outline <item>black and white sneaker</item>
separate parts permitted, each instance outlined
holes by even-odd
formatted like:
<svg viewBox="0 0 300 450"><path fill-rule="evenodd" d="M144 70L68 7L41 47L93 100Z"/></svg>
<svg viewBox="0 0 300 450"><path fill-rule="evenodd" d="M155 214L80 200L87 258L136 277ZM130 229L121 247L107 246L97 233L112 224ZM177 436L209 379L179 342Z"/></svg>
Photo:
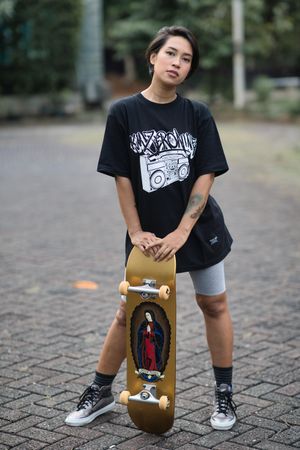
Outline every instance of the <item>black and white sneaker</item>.
<svg viewBox="0 0 300 450"><path fill-rule="evenodd" d="M114 398L111 392L111 386L103 386L101 387L95 383L92 383L83 393L80 398L76 410L70 413L65 420L65 424L72 426L80 426L85 425L91 422L98 416L109 411L114 408L115 404Z"/></svg>
<svg viewBox="0 0 300 450"><path fill-rule="evenodd" d="M215 390L214 411L210 418L210 422L213 428L217 430L228 430L232 428L236 421L236 414L235 412L237 407L232 398L232 389L230 385L224 384L219 385L221 386L216 386Z"/></svg>

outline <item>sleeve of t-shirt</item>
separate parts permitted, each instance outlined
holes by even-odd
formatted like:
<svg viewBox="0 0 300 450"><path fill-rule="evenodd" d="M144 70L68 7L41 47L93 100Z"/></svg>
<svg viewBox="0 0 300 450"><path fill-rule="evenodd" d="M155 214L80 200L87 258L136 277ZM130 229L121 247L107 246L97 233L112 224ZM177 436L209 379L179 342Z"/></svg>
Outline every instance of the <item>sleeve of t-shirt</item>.
<svg viewBox="0 0 300 450"><path fill-rule="evenodd" d="M203 175L209 173L213 173L217 176L221 175L229 170L227 162L216 125L214 119L208 111L204 118L200 123L198 128L197 143L197 149L195 157L196 172L197 176Z"/></svg>
<svg viewBox="0 0 300 450"><path fill-rule="evenodd" d="M126 132L126 127L124 123L122 123L122 118L116 107L113 106L110 110L108 114L104 136L97 168L97 171L112 176L122 176L130 178L130 165L128 147L128 135Z"/></svg>

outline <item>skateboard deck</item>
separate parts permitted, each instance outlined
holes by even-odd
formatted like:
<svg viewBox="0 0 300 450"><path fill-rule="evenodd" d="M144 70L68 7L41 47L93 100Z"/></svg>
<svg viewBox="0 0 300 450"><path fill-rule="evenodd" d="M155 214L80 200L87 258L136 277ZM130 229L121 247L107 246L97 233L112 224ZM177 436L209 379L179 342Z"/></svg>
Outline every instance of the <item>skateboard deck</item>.
<svg viewBox="0 0 300 450"><path fill-rule="evenodd" d="M174 256L170 261L154 262L151 257L147 257L135 246L129 255L125 275L125 280L120 285L119 292L127 296L126 307L127 373L127 390L122 392L120 396L120 402L127 405L129 414L132 420L138 428L146 432L157 434L164 433L172 427L174 419L175 399L176 364L176 261Z"/></svg>

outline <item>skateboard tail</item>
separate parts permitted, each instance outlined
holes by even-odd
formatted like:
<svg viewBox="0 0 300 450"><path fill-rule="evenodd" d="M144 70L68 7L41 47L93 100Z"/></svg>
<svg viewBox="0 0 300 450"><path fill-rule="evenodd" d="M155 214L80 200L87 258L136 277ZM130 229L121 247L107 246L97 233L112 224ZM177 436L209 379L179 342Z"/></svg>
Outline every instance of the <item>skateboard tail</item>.
<svg viewBox="0 0 300 450"><path fill-rule="evenodd" d="M168 431L172 428L174 421L174 412L167 410L163 412L165 416L163 420L161 418L161 413L157 405L145 405L136 403L133 405L129 403L128 408L128 412L133 421L138 427L141 430L147 433L156 434L162 434ZM138 423L136 423L136 418L138 415Z"/></svg>

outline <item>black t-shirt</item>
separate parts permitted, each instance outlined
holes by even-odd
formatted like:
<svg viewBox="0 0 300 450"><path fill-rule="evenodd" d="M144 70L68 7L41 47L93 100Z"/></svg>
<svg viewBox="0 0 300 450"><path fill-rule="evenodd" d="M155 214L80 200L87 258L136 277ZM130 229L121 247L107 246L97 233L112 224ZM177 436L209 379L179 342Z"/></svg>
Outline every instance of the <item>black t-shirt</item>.
<svg viewBox="0 0 300 450"><path fill-rule="evenodd" d="M97 170L107 175L128 177L131 181L142 229L153 233L159 237L163 237L176 229L186 209L194 183L201 174L215 173L215 177L227 171L228 167L214 120L205 104L189 100L178 95L174 101L164 104L150 102L141 93L116 101L110 109ZM209 196L207 204L200 218L195 225L186 243L177 253L177 272L184 272L206 268L219 262L229 253L232 239L225 225L221 210L213 197ZM126 258L132 247L128 234L126 238Z"/></svg>

